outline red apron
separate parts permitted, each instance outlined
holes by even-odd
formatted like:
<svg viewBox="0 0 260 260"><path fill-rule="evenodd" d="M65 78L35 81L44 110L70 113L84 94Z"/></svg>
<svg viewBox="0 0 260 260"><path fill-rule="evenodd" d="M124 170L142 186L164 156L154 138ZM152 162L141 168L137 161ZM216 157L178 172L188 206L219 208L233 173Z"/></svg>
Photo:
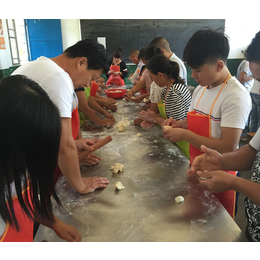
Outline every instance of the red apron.
<svg viewBox="0 0 260 260"><path fill-rule="evenodd" d="M229 75L227 79L226 79L215 100L214 101L210 111L209 115L200 115L196 114L196 110L201 99L207 87L204 89L197 103L195 110L188 112L187 117L188 129L193 132L199 135L206 137L211 137L211 114L216 101L225 85L227 81L230 77L232 75ZM232 218L234 218L235 207L236 193L236 192L232 190L228 190L230 191L227 191L215 194L216 196L225 208ZM192 163L196 156L203 154L203 152L190 144L189 148L190 154L190 162L192 165ZM233 175L236 175L237 172L232 171L227 172Z"/></svg>
<svg viewBox="0 0 260 260"><path fill-rule="evenodd" d="M145 94L149 92L147 91L146 87L145 87L143 88L139 91L141 94ZM146 68L146 66L139 75L139 81L141 79L142 75Z"/></svg>
<svg viewBox="0 0 260 260"><path fill-rule="evenodd" d="M106 83L106 85L124 85L125 83L124 84L124 79L119 75L110 75ZM116 72L119 72L120 70L120 66L112 65L110 66L110 70L112 70Z"/></svg>
<svg viewBox="0 0 260 260"><path fill-rule="evenodd" d="M17 218L19 224L20 230L18 231L12 226L7 222L6 227L4 234L0 238L0 242L33 242L33 236L34 222L26 215L22 209L18 200L17 196L13 198L13 206L16 218ZM29 192L29 187L27 187L26 191L23 192L23 197L25 197L25 192L29 193L28 194L29 202L32 207L32 204Z"/></svg>
<svg viewBox="0 0 260 260"><path fill-rule="evenodd" d="M78 135L80 124L80 122L78 110L78 100L76 95L74 91L73 96L73 100L72 115L71 119L72 129L72 135L74 140L76 140ZM56 183L59 177L61 172L57 164L56 169L54 175L54 183Z"/></svg>

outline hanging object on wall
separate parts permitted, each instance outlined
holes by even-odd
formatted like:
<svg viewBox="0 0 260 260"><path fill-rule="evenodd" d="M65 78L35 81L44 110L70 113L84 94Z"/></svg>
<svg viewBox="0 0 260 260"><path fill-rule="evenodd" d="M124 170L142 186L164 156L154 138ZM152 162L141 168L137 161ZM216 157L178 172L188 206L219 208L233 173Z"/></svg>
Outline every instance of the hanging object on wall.
<svg viewBox="0 0 260 260"><path fill-rule="evenodd" d="M2 19L0 19L0 49L6 49L5 44L5 40L3 34L3 28Z"/></svg>

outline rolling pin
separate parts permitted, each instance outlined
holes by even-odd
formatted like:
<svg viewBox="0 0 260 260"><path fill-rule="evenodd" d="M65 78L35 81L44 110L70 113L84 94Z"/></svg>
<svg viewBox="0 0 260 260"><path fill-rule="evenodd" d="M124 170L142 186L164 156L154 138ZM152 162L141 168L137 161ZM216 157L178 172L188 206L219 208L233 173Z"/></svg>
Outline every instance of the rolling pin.
<svg viewBox="0 0 260 260"><path fill-rule="evenodd" d="M86 157L90 154L92 153L101 147L105 145L111 141L112 141L112 137L110 135L102 139L96 143L91 146L94 148L94 149L90 151L87 151L89 150L83 152L79 154L79 160L80 160Z"/></svg>

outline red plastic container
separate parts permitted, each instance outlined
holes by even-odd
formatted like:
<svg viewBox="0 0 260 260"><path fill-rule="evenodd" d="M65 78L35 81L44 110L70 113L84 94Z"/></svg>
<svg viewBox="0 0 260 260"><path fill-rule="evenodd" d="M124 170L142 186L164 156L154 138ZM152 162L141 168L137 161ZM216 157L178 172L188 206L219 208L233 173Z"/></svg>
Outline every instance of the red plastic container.
<svg viewBox="0 0 260 260"><path fill-rule="evenodd" d="M107 89L109 90L105 90L105 92L107 96L107 97L117 99L123 98L125 95L127 91L126 89Z"/></svg>
<svg viewBox="0 0 260 260"><path fill-rule="evenodd" d="M90 94L91 96L95 96L98 89L99 85L92 81L91 83L91 87Z"/></svg>

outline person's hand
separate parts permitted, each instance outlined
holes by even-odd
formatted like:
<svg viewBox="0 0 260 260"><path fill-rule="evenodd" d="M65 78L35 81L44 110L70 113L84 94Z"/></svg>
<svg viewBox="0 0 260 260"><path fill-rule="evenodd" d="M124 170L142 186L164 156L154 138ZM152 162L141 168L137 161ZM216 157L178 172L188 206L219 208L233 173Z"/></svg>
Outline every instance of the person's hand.
<svg viewBox="0 0 260 260"><path fill-rule="evenodd" d="M106 101L105 99L106 104L111 105L115 104L116 103L118 102L114 99L112 98L106 98Z"/></svg>
<svg viewBox="0 0 260 260"><path fill-rule="evenodd" d="M106 178L99 177L95 176L96 177L91 177L85 178L87 177L82 177L82 179L84 183L84 188L82 190L78 191L81 194L86 194L92 192L96 189L101 188L106 188L109 183L108 179Z"/></svg>
<svg viewBox="0 0 260 260"><path fill-rule="evenodd" d="M104 115L107 119L113 120L115 123L115 119L113 115L107 112L105 112Z"/></svg>
<svg viewBox="0 0 260 260"><path fill-rule="evenodd" d="M127 101L131 100L132 96L133 96L131 90L129 90L126 94L125 98Z"/></svg>
<svg viewBox="0 0 260 260"><path fill-rule="evenodd" d="M101 87L98 87L97 92L97 93L101 94L103 91Z"/></svg>
<svg viewBox="0 0 260 260"><path fill-rule="evenodd" d="M222 155L216 151L206 147L207 146L201 145L201 151L205 153L204 154L197 156L194 160L192 164L190 169L188 170L187 174L191 176L197 173L197 171L202 171L206 170L210 171L217 170L221 170L222 168L223 163L224 159Z"/></svg>
<svg viewBox="0 0 260 260"><path fill-rule="evenodd" d="M179 126L179 122L173 119L174 118L170 118L165 120L164 121L161 125L163 130L163 126L171 126L173 128L178 128Z"/></svg>
<svg viewBox="0 0 260 260"><path fill-rule="evenodd" d="M223 171L208 171L204 170L206 171L197 171L198 179L200 183L201 184L206 187L212 192L217 193L225 191L232 189L232 183L234 182L234 178L236 178L236 176L234 176L227 172Z"/></svg>
<svg viewBox="0 0 260 260"><path fill-rule="evenodd" d="M87 157L80 160L80 165L85 166L92 166L98 164L100 160L101 162L102 158L97 156L93 154L88 155Z"/></svg>
<svg viewBox="0 0 260 260"><path fill-rule="evenodd" d="M82 238L78 230L73 226L65 223L57 218L56 217L56 221L51 228L54 230L58 237L65 240L69 242L80 242Z"/></svg>
<svg viewBox="0 0 260 260"><path fill-rule="evenodd" d="M140 103L144 98L143 99L142 95L140 95L138 96L134 99L135 104L136 103Z"/></svg>
<svg viewBox="0 0 260 260"><path fill-rule="evenodd" d="M93 150L93 147L90 147L95 143L90 139L83 138L79 139L75 140L75 141L77 148L78 151L81 152L86 150L91 151Z"/></svg>
<svg viewBox="0 0 260 260"><path fill-rule="evenodd" d="M156 124L145 121L142 121L140 124L141 127L147 129L148 129Z"/></svg>
<svg viewBox="0 0 260 260"><path fill-rule="evenodd" d="M140 114L138 114L141 119L150 123L155 123L157 115L155 112L148 109L147 111L142 111L138 113Z"/></svg>
<svg viewBox="0 0 260 260"><path fill-rule="evenodd" d="M178 142L186 139L184 137L186 132L186 131L190 131L185 129L179 128L170 128L172 129L163 130L162 132L164 136L164 138L166 138L173 142Z"/></svg>
<svg viewBox="0 0 260 260"><path fill-rule="evenodd" d="M91 138L86 138L89 140L95 143L98 143L96 142L100 141L100 139L93 137Z"/></svg>
<svg viewBox="0 0 260 260"><path fill-rule="evenodd" d="M115 124L115 119L114 118L112 119L113 118L110 119L106 118L108 119L103 119L101 123L101 126L110 126Z"/></svg>

